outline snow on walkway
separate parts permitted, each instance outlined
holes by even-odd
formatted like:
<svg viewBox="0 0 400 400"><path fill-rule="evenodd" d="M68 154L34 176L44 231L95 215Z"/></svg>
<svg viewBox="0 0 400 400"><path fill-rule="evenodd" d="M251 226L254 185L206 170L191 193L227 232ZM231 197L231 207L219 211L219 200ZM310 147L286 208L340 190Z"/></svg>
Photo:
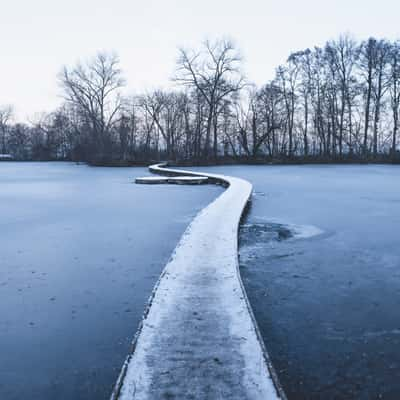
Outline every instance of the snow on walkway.
<svg viewBox="0 0 400 400"><path fill-rule="evenodd" d="M142 184L160 184L164 183L177 184L198 184L207 183L209 177L201 176L177 176L173 177L159 176L147 176L145 177L138 177L135 179L135 183Z"/></svg>
<svg viewBox="0 0 400 400"><path fill-rule="evenodd" d="M159 165L150 167L151 172L166 175L207 176L211 181L229 186L219 197L197 215L185 232L158 282L141 326L134 340L132 353L125 363L113 394L111 398L120 400L143 399L211 399L283 399L284 395L278 384L271 366L241 282L238 266L238 227L242 213L251 195L252 187L250 183L239 178L167 169Z"/></svg>

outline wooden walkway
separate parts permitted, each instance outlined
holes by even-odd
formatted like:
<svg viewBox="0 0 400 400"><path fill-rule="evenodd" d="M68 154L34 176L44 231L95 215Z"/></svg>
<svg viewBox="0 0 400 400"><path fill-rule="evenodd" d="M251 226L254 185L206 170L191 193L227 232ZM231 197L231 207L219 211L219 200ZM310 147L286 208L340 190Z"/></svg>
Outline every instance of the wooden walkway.
<svg viewBox="0 0 400 400"><path fill-rule="evenodd" d="M250 183L241 179L216 175L179 171L154 166L149 168L154 173L170 175L205 176L211 181L228 187L217 199L198 214L186 231L164 271L155 289L141 326L134 340L132 352L127 358L111 399L129 400L134 399L194 399L198 400L237 399L285 399L271 366L250 307L241 280L238 267L238 224L251 195L252 187Z"/></svg>

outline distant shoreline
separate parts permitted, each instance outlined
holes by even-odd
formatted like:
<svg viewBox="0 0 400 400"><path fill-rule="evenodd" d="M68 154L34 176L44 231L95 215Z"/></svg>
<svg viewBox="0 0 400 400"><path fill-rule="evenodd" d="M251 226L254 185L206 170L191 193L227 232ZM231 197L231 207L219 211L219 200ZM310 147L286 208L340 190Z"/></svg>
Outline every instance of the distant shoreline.
<svg viewBox="0 0 400 400"><path fill-rule="evenodd" d="M206 161L202 160L198 161L168 161L169 165L178 167L182 166L186 167L207 166L242 165L329 165L358 165L381 164L395 165L400 163L400 155L394 158L388 156L375 159L347 158L334 159L314 158L307 158L277 159L273 160L253 159L242 158L238 159L223 158L216 160L212 160ZM79 164L86 164L95 167L146 167L160 161L159 160L139 161L125 161L121 160L101 161L94 161L58 160L51 159L47 160L0 160L0 162L71 162Z"/></svg>

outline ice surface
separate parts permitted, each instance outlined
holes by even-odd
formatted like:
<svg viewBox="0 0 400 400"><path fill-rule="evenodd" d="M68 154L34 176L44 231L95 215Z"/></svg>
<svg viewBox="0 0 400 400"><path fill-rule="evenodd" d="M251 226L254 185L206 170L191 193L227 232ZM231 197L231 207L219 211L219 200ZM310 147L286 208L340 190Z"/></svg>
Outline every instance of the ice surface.
<svg viewBox="0 0 400 400"><path fill-rule="evenodd" d="M323 234L300 240L266 240L268 236L250 228L242 231L241 263L244 282L259 325L263 333L272 359L289 399L342 399L379 398L398 399L400 391L400 351L398 330L400 325L400 165L305 165L301 166L238 166L205 168L204 171L239 176L250 181L257 192L266 194L254 197L246 224L265 224L272 221L301 226L316 226Z"/></svg>
<svg viewBox="0 0 400 400"><path fill-rule="evenodd" d="M146 168L105 168L67 163L18 163L0 162L0 399L71 400L108 399L142 316L146 302L159 276L185 229L199 210L211 202L223 190L215 186L196 186L180 187L175 185L145 186L132 184L132 178L147 174Z"/></svg>

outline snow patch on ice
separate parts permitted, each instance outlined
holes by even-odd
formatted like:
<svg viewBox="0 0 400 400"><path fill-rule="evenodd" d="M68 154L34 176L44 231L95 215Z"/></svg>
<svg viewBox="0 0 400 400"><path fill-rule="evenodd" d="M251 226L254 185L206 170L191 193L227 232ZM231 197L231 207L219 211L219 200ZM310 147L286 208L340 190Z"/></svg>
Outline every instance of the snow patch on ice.
<svg viewBox="0 0 400 400"><path fill-rule="evenodd" d="M243 240L246 245L254 246L254 240L252 239L253 233L259 239L255 241L273 242L276 241L306 239L323 234L324 231L313 225L306 225L287 223L272 218L261 222L249 223L241 225L241 230L245 232Z"/></svg>
<svg viewBox="0 0 400 400"><path fill-rule="evenodd" d="M315 226L311 225L300 225L290 224L285 226L289 227L288 228L293 234L293 238L296 239L307 239L316 236L320 235L325 232L319 228Z"/></svg>

